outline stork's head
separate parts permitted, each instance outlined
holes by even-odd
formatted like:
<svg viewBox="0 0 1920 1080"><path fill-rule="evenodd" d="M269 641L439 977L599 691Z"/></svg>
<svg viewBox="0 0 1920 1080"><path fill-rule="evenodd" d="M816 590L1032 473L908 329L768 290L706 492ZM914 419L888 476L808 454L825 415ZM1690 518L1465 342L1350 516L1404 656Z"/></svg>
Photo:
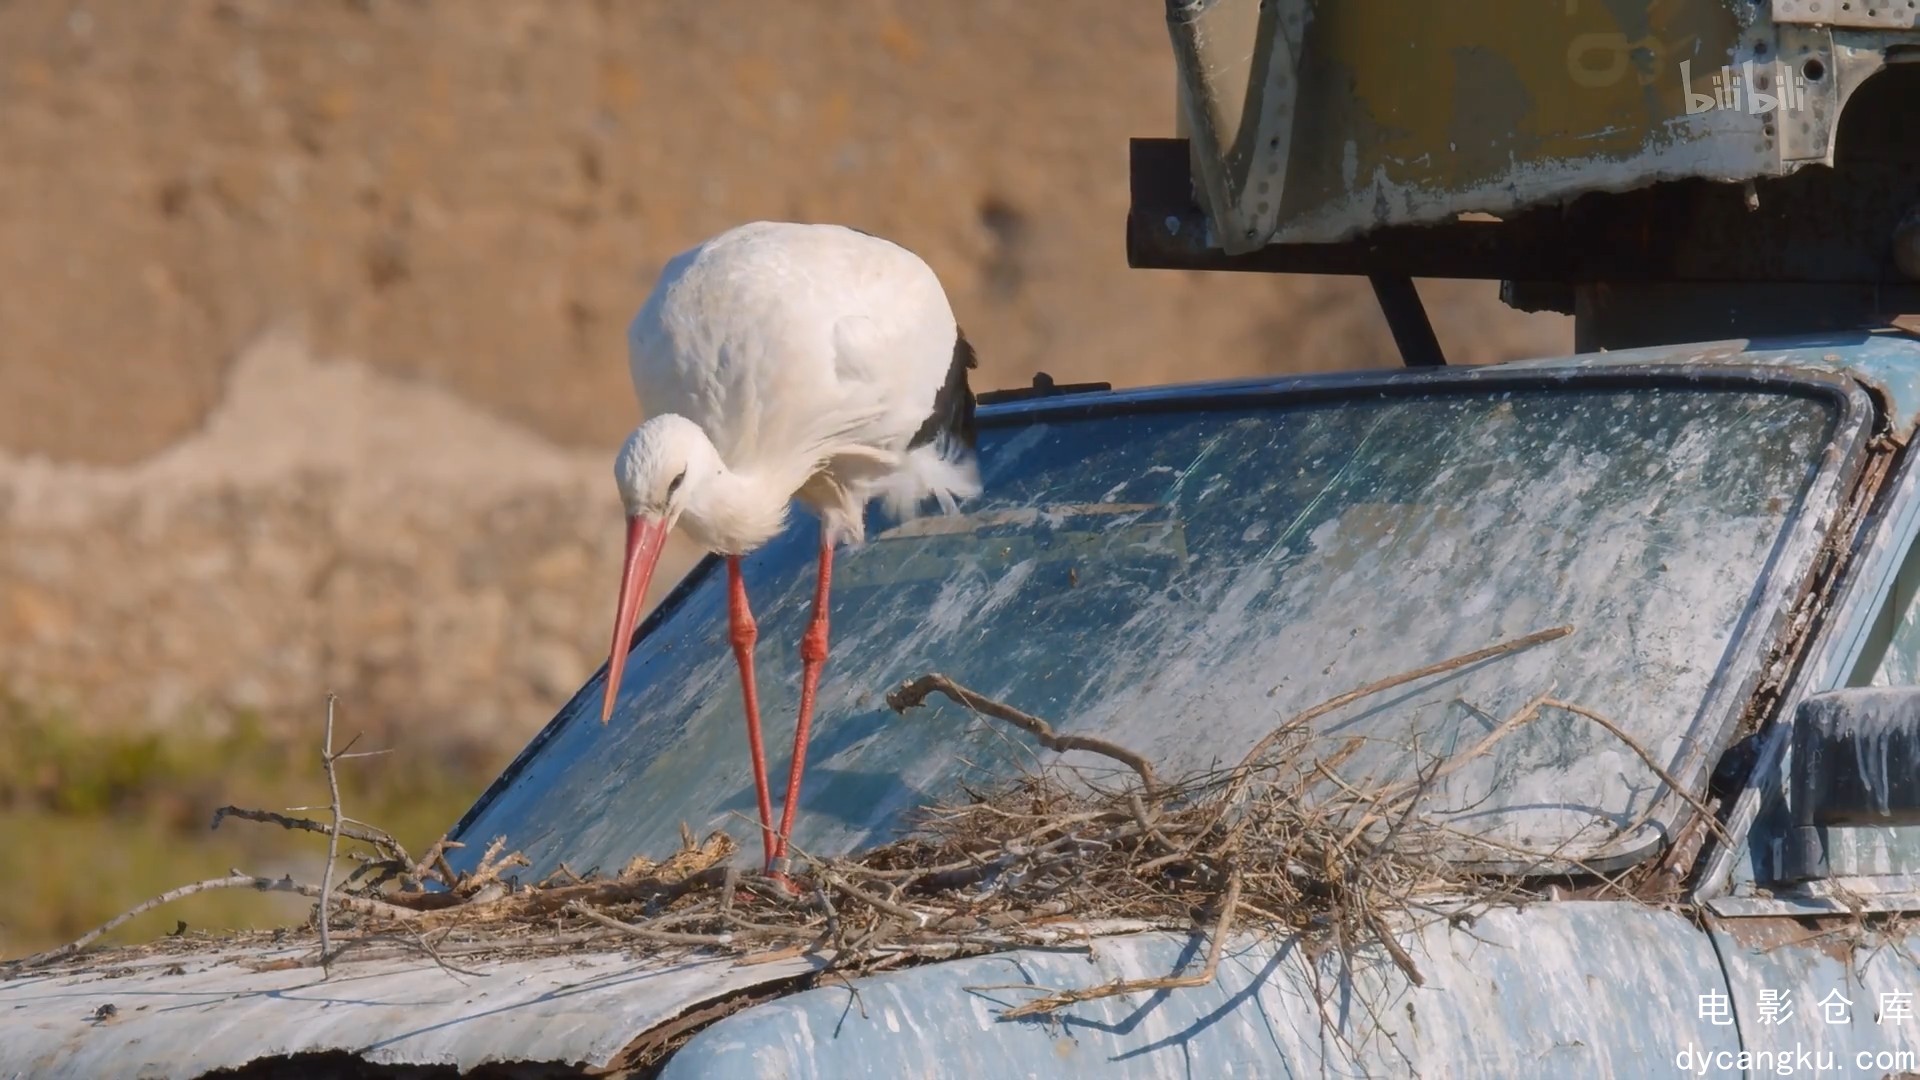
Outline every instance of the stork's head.
<svg viewBox="0 0 1920 1080"><path fill-rule="evenodd" d="M627 520L627 538L602 716L603 724L611 717L637 615L669 533L690 504L726 470L717 450L700 426L679 415L663 414L647 420L628 438L617 456L614 469Z"/></svg>
<svg viewBox="0 0 1920 1080"><path fill-rule="evenodd" d="M719 454L704 431L692 421L675 414L659 414L636 429L624 443L615 461L615 476L627 517L663 520L669 531L686 507L690 496L724 468Z"/></svg>

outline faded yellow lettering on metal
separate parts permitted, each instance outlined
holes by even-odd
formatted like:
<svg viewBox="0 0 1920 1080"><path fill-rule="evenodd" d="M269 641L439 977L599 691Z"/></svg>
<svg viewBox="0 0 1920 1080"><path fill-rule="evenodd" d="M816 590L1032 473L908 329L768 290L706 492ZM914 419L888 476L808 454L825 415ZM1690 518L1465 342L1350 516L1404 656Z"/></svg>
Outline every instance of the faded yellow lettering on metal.
<svg viewBox="0 0 1920 1080"><path fill-rule="evenodd" d="M1688 125L1680 64L1686 60L1701 85L1735 54L1743 29L1733 0L1604 3L1599 0L1451 0L1367 0L1363 3L1320 0L1306 29L1294 159L1332 161L1318 179L1328 196L1377 171L1398 182L1461 189L1503 175L1519 164L1559 158L1628 157L1703 130Z"/></svg>

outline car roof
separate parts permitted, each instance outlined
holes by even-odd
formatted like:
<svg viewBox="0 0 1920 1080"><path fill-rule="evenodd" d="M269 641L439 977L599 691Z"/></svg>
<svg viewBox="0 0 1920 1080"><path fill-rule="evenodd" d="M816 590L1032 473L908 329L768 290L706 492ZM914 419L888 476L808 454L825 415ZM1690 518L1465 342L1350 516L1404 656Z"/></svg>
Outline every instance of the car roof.
<svg viewBox="0 0 1920 1080"><path fill-rule="evenodd" d="M1611 371L1634 368L1724 370L1766 368L1830 377L1839 375L1860 383L1873 394L1887 418L1888 434L1904 444L1920 423L1920 337L1892 327L1839 333L1685 343L1510 361L1494 364L1421 369L1394 368L1297 375L1276 375L1055 395L1029 396L979 407L981 419L1008 418L1058 407L1064 396L1115 404L1194 400L1216 396L1417 382L1447 383L1487 378L1490 373Z"/></svg>

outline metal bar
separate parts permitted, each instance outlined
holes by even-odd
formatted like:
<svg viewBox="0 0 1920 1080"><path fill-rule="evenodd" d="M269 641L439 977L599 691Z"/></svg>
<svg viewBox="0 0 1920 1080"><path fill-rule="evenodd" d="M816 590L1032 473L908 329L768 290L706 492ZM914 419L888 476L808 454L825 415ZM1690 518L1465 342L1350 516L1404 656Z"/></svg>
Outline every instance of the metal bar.
<svg viewBox="0 0 1920 1080"><path fill-rule="evenodd" d="M1439 343L1412 278L1404 274L1372 273L1369 279L1405 366L1412 368L1442 367L1446 363Z"/></svg>

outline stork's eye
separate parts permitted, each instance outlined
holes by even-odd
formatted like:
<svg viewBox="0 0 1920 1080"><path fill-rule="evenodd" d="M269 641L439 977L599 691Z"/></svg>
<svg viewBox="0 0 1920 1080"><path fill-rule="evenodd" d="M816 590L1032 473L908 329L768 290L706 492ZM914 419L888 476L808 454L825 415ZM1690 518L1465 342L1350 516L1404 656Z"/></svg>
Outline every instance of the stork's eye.
<svg viewBox="0 0 1920 1080"><path fill-rule="evenodd" d="M686 475L686 470L683 468L679 474L671 480L667 488L667 497L670 499L679 488L684 480Z"/></svg>

